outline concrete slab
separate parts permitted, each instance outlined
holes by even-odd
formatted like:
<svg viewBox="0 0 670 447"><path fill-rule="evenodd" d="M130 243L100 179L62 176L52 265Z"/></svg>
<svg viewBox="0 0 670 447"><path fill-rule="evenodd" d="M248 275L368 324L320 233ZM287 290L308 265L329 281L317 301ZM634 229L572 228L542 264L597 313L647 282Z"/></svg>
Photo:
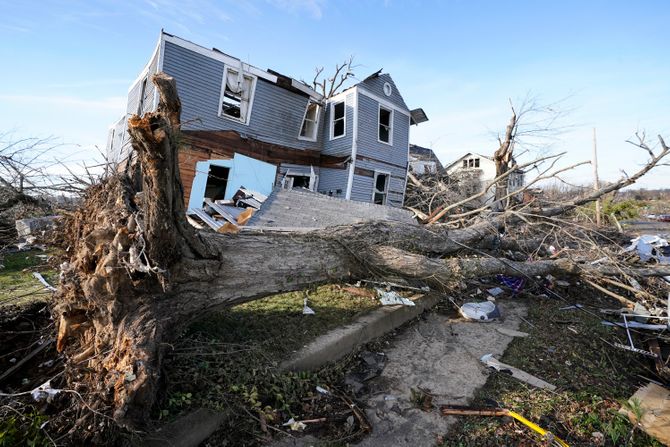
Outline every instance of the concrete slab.
<svg viewBox="0 0 670 447"><path fill-rule="evenodd" d="M298 351L290 358L280 365L280 369L296 371L316 369L326 364L337 360L352 352L355 348L384 335L416 317L439 302L442 298L440 294L430 293L413 299L415 306L387 306L376 309L364 315L351 324L337 328L318 338Z"/></svg>
<svg viewBox="0 0 670 447"><path fill-rule="evenodd" d="M495 330L501 328L517 331L527 309L523 304L513 301L499 302L503 318L500 322L482 323L450 319L446 316L433 313L406 328L392 340L390 348L385 351L387 359L386 367L380 376L368 382L369 393L358 400L365 404L367 416L373 427L373 432L357 445L364 446L413 446L435 445L438 436L446 433L455 419L441 416L438 409L441 404L468 404L477 389L484 386L490 373L479 360L482 355L490 353L497 357L502 355L514 337ZM430 390L435 408L428 412L417 409L411 401L411 389L420 388ZM280 440L275 446L295 446L320 445L312 437Z"/></svg>

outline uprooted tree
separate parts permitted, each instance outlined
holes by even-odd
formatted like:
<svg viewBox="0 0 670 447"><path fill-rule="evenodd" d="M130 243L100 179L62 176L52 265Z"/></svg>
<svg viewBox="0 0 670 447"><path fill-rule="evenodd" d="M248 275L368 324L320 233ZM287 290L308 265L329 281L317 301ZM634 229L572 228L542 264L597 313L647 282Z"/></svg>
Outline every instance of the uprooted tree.
<svg viewBox="0 0 670 447"><path fill-rule="evenodd" d="M285 291L296 290L320 283L390 275L422 280L438 290L452 281L501 273L538 275L550 272L576 273L598 267L577 264L566 258L517 263L504 258L456 256L518 219L516 215L497 213L464 229L451 231L442 226L424 226L384 222L371 222L307 232L245 231L234 235L194 230L186 221L178 164L180 104L174 79L159 73L153 79L161 96L157 111L129 118L128 127L136 157L136 169L130 169L91 188L81 209L72 215L65 226L69 257L55 301L54 313L58 323L57 349L65 354L67 385L81 398L73 400L83 408L78 426L99 428L110 422L141 430L147 422L159 388L162 355L186 324L215 309ZM631 183L657 164L670 150L664 146L640 172L592 195L540 211L543 216L557 215L593 200L601 195ZM660 268L643 274L670 274Z"/></svg>

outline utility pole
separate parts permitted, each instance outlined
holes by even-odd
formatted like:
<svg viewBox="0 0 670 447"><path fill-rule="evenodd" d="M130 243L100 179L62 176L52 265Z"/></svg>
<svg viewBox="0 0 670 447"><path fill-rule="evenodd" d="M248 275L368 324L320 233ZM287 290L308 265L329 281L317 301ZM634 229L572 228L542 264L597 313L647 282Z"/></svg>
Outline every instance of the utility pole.
<svg viewBox="0 0 670 447"><path fill-rule="evenodd" d="M593 155L592 160L594 179L594 190L598 191L600 187L599 183L598 168L597 147L596 134L596 130L597 129L593 128ZM601 198L597 199L595 204L596 216L596 225L601 226Z"/></svg>

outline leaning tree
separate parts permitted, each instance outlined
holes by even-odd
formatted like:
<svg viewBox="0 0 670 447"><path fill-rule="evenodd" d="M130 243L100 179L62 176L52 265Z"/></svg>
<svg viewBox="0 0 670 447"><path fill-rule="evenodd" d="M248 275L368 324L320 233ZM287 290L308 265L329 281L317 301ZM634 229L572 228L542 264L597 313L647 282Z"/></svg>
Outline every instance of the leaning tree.
<svg viewBox="0 0 670 447"><path fill-rule="evenodd" d="M161 96L157 111L129 118L128 128L137 162L132 167L89 189L84 205L67 219L64 230L68 248L53 311L58 325L57 349L65 354L67 386L81 399L74 399L82 408L79 427L102 427L110 423L136 429L145 427L158 390L163 354L185 325L213 310L276 293L296 290L320 283L390 275L423 280L436 289L466 278L523 272L534 275L558 272L576 273L593 267L581 266L568 259L539 260L534 262L516 262L503 258L458 256L519 218L515 213L492 214L461 230L449 230L439 225L425 226L387 222L371 222L304 232L245 231L233 235L196 230L186 222L178 160L181 106L175 81L161 72L152 78ZM661 152L636 174L591 195L538 212L545 216L557 215L593 200L601 195L631 183L657 164L670 151L664 144ZM646 274L670 274L658 269Z"/></svg>

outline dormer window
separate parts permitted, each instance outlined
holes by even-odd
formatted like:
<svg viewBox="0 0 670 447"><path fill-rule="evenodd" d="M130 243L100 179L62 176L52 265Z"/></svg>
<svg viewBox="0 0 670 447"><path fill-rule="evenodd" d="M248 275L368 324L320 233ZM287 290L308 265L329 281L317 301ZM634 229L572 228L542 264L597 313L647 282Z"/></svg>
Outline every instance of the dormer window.
<svg viewBox="0 0 670 447"><path fill-rule="evenodd" d="M462 162L463 168L479 168L480 166L480 158L470 158L468 159L464 159Z"/></svg>
<svg viewBox="0 0 670 447"><path fill-rule="evenodd" d="M334 103L331 106L331 139L339 138L346 134L346 126L345 101Z"/></svg>
<svg viewBox="0 0 670 447"><path fill-rule="evenodd" d="M317 136L318 122L319 117L320 107L317 103L310 101L307 106L304 117L300 133L300 138L308 140L315 141Z"/></svg>
<svg viewBox="0 0 670 447"><path fill-rule="evenodd" d="M224 74L221 97L219 115L231 119L247 124L252 101L255 78L244 74L236 69L226 67Z"/></svg>
<svg viewBox="0 0 670 447"><path fill-rule="evenodd" d="M378 130L378 140L383 143L392 144L392 133L393 111L384 107L380 106L379 109L378 119L379 123Z"/></svg>

